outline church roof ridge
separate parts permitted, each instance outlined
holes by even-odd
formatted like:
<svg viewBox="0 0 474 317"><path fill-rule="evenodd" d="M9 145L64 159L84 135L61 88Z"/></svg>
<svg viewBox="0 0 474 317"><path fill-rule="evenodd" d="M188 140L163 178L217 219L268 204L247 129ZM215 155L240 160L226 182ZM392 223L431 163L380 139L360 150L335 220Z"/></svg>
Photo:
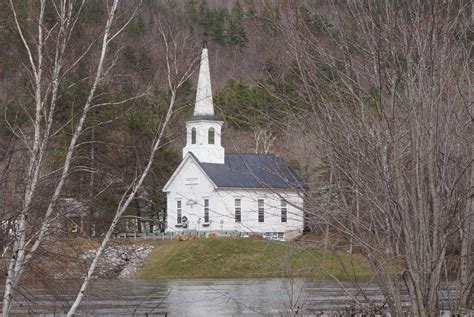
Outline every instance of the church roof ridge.
<svg viewBox="0 0 474 317"><path fill-rule="evenodd" d="M289 167L281 157L275 154L243 153L226 153L224 164L200 162L194 154L190 152L192 156L217 187L224 188L258 188L262 189L266 188L304 190L308 188L305 183L294 170Z"/></svg>

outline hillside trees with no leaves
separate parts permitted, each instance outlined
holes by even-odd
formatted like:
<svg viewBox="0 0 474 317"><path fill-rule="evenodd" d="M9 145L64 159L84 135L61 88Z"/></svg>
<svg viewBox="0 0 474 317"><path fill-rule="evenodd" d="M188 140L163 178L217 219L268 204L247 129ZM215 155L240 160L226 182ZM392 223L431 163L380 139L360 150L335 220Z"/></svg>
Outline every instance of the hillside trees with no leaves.
<svg viewBox="0 0 474 317"><path fill-rule="evenodd" d="M322 5L310 4L303 10L290 2L282 6L283 18L279 27L285 38L289 60L296 63L298 79L297 91L300 99L306 106L292 113L302 123L289 129L305 137L321 156L328 171L329 194L325 205L314 194L308 193L307 213L308 221L314 224L330 224L332 230L352 241L355 249L365 255L371 264L375 279L382 290L392 315L401 315L404 311L402 295L404 287L408 289L412 312L418 316L436 315L446 290L444 282L452 281L460 296L447 301L452 311L472 307L473 289L473 172L473 118L472 7L472 2L363 1L344 4L333 2ZM329 22L324 29L313 27L322 17ZM279 94L284 101L286 94Z"/></svg>

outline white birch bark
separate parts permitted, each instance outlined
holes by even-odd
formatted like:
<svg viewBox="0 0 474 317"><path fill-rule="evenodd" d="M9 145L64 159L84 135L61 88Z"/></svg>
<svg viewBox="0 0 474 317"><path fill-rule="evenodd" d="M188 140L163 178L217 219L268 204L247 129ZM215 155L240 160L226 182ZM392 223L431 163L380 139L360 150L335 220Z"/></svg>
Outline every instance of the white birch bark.
<svg viewBox="0 0 474 317"><path fill-rule="evenodd" d="M177 74L179 68L178 63L184 63L176 59L178 53L174 50L172 53L168 43L170 41L176 46L176 41L168 39L165 29L160 25L159 31L163 40L166 50L167 79L169 91L171 95L166 114L158 130L150 153L146 161L146 166L138 178L134 181L123 195L116 209L115 215L98 249L85 277L74 302L68 311L67 316L73 316L76 312L84 297L100 258L102 255L117 225L121 219L123 214L139 191L153 164L157 153L162 144L169 122L173 114L177 91L185 81L189 78L192 73L193 67L197 59L193 60L187 67L185 64L185 70L179 78L173 79L172 73ZM174 52L175 56L170 56Z"/></svg>
<svg viewBox="0 0 474 317"><path fill-rule="evenodd" d="M45 36L43 32L43 19L45 8L45 0L41 0L38 23L37 55L36 62L29 44L24 36L12 0L10 2L18 31L29 57L31 69L35 80L35 94L36 108L33 144L30 148L31 155L27 173L25 195L22 209L17 220L17 228L14 239L13 249L8 268L2 307L3 316L8 316L10 311L15 289L28 263L46 237L50 224L53 211L60 195L69 172L73 155L77 145L77 141L83 130L85 121L97 88L103 76L107 49L110 42L123 28L115 34L111 33L119 0L115 0L108 12L107 22L104 31L99 60L87 100L82 109L79 121L72 136L64 161L61 175L50 200L39 230L31 239L27 240L27 216L36 190L45 152L48 145L52 126L54 122L54 114L60 82L64 65L64 53L77 19L75 9L78 15L85 1L80 1L79 10L76 6L76 1L62 0L58 7L59 29L56 40L56 48L52 73L50 103L49 108L45 110L45 96L47 83L43 82L43 49ZM77 63L84 55L82 55L73 65Z"/></svg>
<svg viewBox="0 0 474 317"><path fill-rule="evenodd" d="M45 0L40 1L40 11L38 21L38 30L37 59L35 63L32 51L28 45L18 21L15 10L13 9L15 20L21 38L29 57L30 65L33 71L35 86L35 114L33 143L30 149L30 157L26 179L26 186L24 196L23 205L15 224L15 233L12 251L12 255L9 262L3 298L3 307L2 305L3 316L8 316L11 303L13 296L13 292L18 271L18 264L23 261L26 238L26 219L38 178L40 164L38 158L41 147L40 132L41 134L41 123L43 111L42 81L43 67L43 31L42 26L45 7ZM10 4L13 8L13 4L10 0Z"/></svg>

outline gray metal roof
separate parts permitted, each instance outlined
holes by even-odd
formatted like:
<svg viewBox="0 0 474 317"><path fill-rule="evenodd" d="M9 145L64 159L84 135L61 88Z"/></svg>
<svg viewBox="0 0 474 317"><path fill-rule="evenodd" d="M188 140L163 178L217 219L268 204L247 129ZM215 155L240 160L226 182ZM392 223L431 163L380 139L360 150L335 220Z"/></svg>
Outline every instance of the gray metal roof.
<svg viewBox="0 0 474 317"><path fill-rule="evenodd" d="M230 153L225 155L225 164L202 163L193 155L205 172L218 187L245 188L272 188L300 190L306 188L304 181L291 169L285 163L282 158L273 154L234 154Z"/></svg>

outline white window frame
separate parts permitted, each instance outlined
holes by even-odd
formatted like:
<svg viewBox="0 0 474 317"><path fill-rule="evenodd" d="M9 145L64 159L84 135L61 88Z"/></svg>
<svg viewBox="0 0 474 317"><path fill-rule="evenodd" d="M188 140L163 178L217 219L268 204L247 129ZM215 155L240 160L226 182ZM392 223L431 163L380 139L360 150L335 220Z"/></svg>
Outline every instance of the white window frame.
<svg viewBox="0 0 474 317"><path fill-rule="evenodd" d="M197 129L194 127L192 127L191 130L191 138L190 142L192 145L197 144Z"/></svg>
<svg viewBox="0 0 474 317"><path fill-rule="evenodd" d="M215 140L216 138L216 132L214 128L212 127L211 126L208 130L208 144L213 145L217 142ZM212 138L212 143L211 141Z"/></svg>
<svg viewBox="0 0 474 317"><path fill-rule="evenodd" d="M176 200L176 212L177 217L176 220L177 224L181 224L182 222L182 201L180 200Z"/></svg>
<svg viewBox="0 0 474 317"><path fill-rule="evenodd" d="M236 223L241 223L242 221L242 199L240 198L235 198L234 201L235 210L234 217Z"/></svg>
<svg viewBox="0 0 474 317"><path fill-rule="evenodd" d="M209 223L210 219L209 210L209 198L204 198L204 204L203 202L204 210L204 223Z"/></svg>
<svg viewBox="0 0 474 317"><path fill-rule="evenodd" d="M258 222L260 223L264 223L265 221L265 212L264 203L264 199L258 199Z"/></svg>
<svg viewBox="0 0 474 317"><path fill-rule="evenodd" d="M287 223L288 221L288 204L286 200L285 199L281 199L281 215L280 219L282 223Z"/></svg>

